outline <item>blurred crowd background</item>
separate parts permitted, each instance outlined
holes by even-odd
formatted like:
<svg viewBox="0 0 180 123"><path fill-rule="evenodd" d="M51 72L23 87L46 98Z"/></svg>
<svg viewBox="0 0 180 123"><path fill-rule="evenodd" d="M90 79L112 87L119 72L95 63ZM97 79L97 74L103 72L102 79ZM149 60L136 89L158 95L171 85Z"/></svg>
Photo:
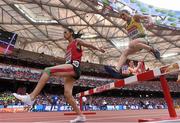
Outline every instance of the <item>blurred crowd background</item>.
<svg viewBox="0 0 180 123"><path fill-rule="evenodd" d="M27 106L12 96L12 93L15 92L22 94L30 93L36 85L41 75L44 68L46 67L64 63L64 60L60 58L54 58L50 56L43 54L37 54L19 50L15 50L12 55L8 56L0 56L0 112L6 108L23 108ZM158 109L167 108L166 102L164 101L163 94L160 83L159 78L149 81L142 82L141 84L133 84L120 88L94 95L88 96L84 102L83 110L121 110L138 109L136 110L145 109ZM63 78L51 77L41 93L37 98L33 107L28 110L31 111L68 111L73 109L67 104L63 94L63 90L64 82ZM104 70L104 65L98 64L93 64L86 61L81 64L82 69L82 73L81 78L74 83L74 89L73 94L75 95L77 93L110 83L117 81L110 77L108 73ZM127 64L123 68L123 73L125 78L132 75L144 72L150 70L144 67L144 62L131 61L127 61ZM167 76L169 86L176 108L179 108L180 104L180 84L176 83L177 75L173 74ZM79 105L79 100L77 97L76 101Z"/></svg>

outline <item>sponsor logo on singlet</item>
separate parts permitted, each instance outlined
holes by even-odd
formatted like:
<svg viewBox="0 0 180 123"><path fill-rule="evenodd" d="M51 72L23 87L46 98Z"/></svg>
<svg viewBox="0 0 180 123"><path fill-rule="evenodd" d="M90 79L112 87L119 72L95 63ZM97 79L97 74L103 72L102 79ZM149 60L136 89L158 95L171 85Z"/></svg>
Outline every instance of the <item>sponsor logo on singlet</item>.
<svg viewBox="0 0 180 123"><path fill-rule="evenodd" d="M66 54L66 63L71 63L71 56L72 58L71 50L68 50Z"/></svg>
<svg viewBox="0 0 180 123"><path fill-rule="evenodd" d="M140 32L136 26L135 25L133 26L128 29L127 28L128 34L128 36L132 38L133 38L139 35L140 33Z"/></svg>

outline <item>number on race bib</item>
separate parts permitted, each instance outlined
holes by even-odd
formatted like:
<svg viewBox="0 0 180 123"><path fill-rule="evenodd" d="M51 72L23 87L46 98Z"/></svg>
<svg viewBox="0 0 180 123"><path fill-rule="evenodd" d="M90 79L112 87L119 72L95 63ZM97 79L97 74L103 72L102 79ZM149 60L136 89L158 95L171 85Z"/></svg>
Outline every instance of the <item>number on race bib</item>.
<svg viewBox="0 0 180 123"><path fill-rule="evenodd" d="M73 61L73 63L72 63L75 67L79 67L79 63L80 65L79 61Z"/></svg>

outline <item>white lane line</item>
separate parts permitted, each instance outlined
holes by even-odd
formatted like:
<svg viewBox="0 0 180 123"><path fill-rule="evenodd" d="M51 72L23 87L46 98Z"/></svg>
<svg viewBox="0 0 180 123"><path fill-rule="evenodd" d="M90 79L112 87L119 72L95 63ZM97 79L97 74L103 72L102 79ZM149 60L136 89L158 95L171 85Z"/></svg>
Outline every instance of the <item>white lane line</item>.
<svg viewBox="0 0 180 123"><path fill-rule="evenodd" d="M148 122L149 123L172 123L170 122L175 123L180 123L180 120L179 119L175 119L173 120L169 120L157 121ZM144 123L148 123L146 122L144 122ZM142 122L142 123L143 123L143 122Z"/></svg>
<svg viewBox="0 0 180 123"><path fill-rule="evenodd" d="M108 116L110 117L105 117L101 118L103 117L99 118L90 118L92 119L88 118L87 120L89 121L96 120L102 120L107 119L105 120L110 119L114 119L118 118L122 119L127 118L125 119L130 118L134 118L138 117L142 118L140 117L152 116L150 117L154 116L158 117L159 116L167 116L167 112L166 114L157 114L159 115L155 114L143 115L141 114L133 116L121 116L121 115L114 117Z"/></svg>

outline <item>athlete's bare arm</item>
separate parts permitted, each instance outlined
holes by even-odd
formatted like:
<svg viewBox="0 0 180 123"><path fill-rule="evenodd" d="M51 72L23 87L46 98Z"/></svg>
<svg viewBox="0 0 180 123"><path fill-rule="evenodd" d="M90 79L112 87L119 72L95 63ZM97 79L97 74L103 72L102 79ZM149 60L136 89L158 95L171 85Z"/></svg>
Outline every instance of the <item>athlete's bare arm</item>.
<svg viewBox="0 0 180 123"><path fill-rule="evenodd" d="M140 22L148 22L146 21L151 22L152 22L152 18L150 16L142 15L134 15L133 17L135 21Z"/></svg>
<svg viewBox="0 0 180 123"><path fill-rule="evenodd" d="M84 47L90 48L94 50L97 50L103 53L106 51L102 50L104 49L98 48L90 44L84 43L83 41L79 40L78 39L78 44Z"/></svg>
<svg viewBox="0 0 180 123"><path fill-rule="evenodd" d="M145 25L149 27L149 26L153 26L153 21L151 16L141 15L134 15L133 17L136 22L144 23Z"/></svg>

